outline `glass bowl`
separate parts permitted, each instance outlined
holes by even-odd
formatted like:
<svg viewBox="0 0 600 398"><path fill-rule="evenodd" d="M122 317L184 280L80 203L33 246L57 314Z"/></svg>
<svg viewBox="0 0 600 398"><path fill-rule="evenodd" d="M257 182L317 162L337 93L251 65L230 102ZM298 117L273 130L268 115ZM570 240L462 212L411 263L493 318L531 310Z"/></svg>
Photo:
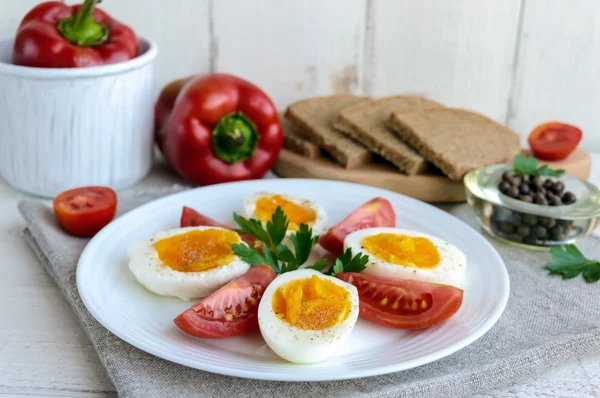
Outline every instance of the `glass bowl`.
<svg viewBox="0 0 600 398"><path fill-rule="evenodd" d="M484 230L494 237L507 243L518 246L529 248L545 248L573 243L578 239L591 233L596 226L600 215L600 190L595 186L582 179L568 175L564 175L559 178L551 178L563 182L565 186L565 191L570 191L578 198L574 204L555 206L543 206L514 199L501 193L498 188L503 173L512 167L506 164L488 166L469 172L464 179L467 201L475 212L478 221Z"/></svg>

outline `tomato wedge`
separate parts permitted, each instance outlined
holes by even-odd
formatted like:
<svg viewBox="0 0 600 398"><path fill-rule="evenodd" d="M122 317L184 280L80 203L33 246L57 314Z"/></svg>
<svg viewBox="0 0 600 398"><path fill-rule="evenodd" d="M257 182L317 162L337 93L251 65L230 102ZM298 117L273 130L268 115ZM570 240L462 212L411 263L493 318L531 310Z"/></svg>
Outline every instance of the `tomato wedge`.
<svg viewBox="0 0 600 398"><path fill-rule="evenodd" d="M223 338L243 335L258 330L258 305L264 291L277 275L269 266L261 265L250 270L235 280L224 286L208 297L197 303L174 319L174 323L184 332L192 336L202 338Z"/></svg>
<svg viewBox="0 0 600 398"><path fill-rule="evenodd" d="M388 200L380 197L376 197L363 204L352 212L343 220L332 228L324 235L320 238L319 243L326 249L331 252L337 257L343 253L343 243L346 236L355 231L367 228L378 227L396 227L396 217L394 209Z"/></svg>
<svg viewBox="0 0 600 398"><path fill-rule="evenodd" d="M528 141L533 155L537 158L542 160L555 161L564 159L575 150L582 137L582 131L578 128L571 125L558 122L549 122L540 125L533 130L528 137Z"/></svg>
<svg viewBox="0 0 600 398"><path fill-rule="evenodd" d="M180 220L180 226L181 228L193 226L209 226L218 227L230 230L234 230L235 229L225 224L221 223L202 214L191 208L184 206L182 212ZM244 242L253 247L259 249L261 245L261 242L256 240L255 238L250 235L244 233L240 233L240 236Z"/></svg>
<svg viewBox="0 0 600 398"><path fill-rule="evenodd" d="M405 280L385 278L357 273L338 273L338 278L357 287L359 294L359 315L370 321L388 327L403 329L421 329L430 327L440 323L452 317L460 308L463 300L463 290L456 287L412 280Z"/></svg>
<svg viewBox="0 0 600 398"><path fill-rule="evenodd" d="M53 206L55 215L59 223L66 232L74 236L83 237L90 237L94 235L110 222L115 216L117 205L117 195L111 188L96 186L89 186L68 190L59 194L53 201Z"/></svg>
<svg viewBox="0 0 600 398"><path fill-rule="evenodd" d="M230 226L219 222L204 215L189 207L184 206L182 212L180 220L180 227L201 226L212 226L232 230Z"/></svg>

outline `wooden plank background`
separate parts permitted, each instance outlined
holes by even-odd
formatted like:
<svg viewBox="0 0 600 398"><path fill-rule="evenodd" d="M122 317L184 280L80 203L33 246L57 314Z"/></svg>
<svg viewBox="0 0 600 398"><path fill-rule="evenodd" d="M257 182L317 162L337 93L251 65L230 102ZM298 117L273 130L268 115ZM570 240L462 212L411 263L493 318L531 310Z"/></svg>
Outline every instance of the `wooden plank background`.
<svg viewBox="0 0 600 398"><path fill-rule="evenodd" d="M168 81L188 74L218 71L234 73L251 80L268 92L280 108L300 98L331 93L349 92L378 96L400 93L416 93L425 95L451 106L474 109L508 125L525 137L535 125L548 120L559 120L576 124L584 129L584 149L600 152L600 118L596 117L600 103L600 80L597 76L600 55L600 2L593 0L561 0L545 1L523 0L484 1L478 0L326 0L252 0L104 0L103 7L115 17L132 25L140 35L150 37L159 44L160 53L157 63L155 93ZM7 1L0 2L0 35L12 35L21 18L37 0Z"/></svg>

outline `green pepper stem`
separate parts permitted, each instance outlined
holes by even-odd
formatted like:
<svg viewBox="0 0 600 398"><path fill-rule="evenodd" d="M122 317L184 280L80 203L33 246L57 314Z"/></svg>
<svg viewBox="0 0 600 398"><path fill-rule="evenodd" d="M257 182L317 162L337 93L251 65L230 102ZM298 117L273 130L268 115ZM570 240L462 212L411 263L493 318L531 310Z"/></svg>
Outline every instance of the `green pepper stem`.
<svg viewBox="0 0 600 398"><path fill-rule="evenodd" d="M251 157L258 143L259 134L256 127L252 121L241 112L237 111L229 114L221 118L215 127L212 132L213 140L213 149L216 156L222 160L231 164L239 162Z"/></svg>
<svg viewBox="0 0 600 398"><path fill-rule="evenodd" d="M109 28L98 22L94 18L94 8L96 4L101 2L101 0L85 0L76 14L72 16L59 21L57 28L61 35L66 38L70 42L79 46L92 46L101 44L107 40L109 35Z"/></svg>

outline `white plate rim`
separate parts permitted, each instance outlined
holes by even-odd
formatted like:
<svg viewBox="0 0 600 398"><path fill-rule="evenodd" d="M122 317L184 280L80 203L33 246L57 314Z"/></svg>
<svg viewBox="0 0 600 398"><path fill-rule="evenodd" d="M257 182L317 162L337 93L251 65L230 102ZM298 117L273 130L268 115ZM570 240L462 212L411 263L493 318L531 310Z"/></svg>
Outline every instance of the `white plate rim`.
<svg viewBox="0 0 600 398"><path fill-rule="evenodd" d="M404 195L383 189L360 184L337 181L326 181L355 188L366 188L370 190L379 192L379 196L399 196L410 203L428 207L430 211L452 217L476 234L482 245L486 247L489 251L502 266L499 281L503 286L502 293L495 305L489 317L477 328L475 332L457 342L437 351L406 362L384 366L358 370L349 375L321 375L317 372L312 373L310 377L306 377L306 373L300 372L296 375L260 372L260 371L230 369L217 366L213 366L209 363L199 363L145 346L112 326L110 322L90 304L91 300L85 289L81 289L83 272L80 264L90 263L87 258L94 248L94 242L102 239L104 235L110 234L112 225L123 218L128 217L149 207L158 206L164 202L172 201L174 197L189 195L191 191L196 191L214 187L215 185L189 189L152 200L125 213L116 218L92 238L85 247L78 261L76 273L76 283L79 294L86 308L90 313L102 326L127 343L145 352L168 361L192 368L217 374L259 380L301 382L346 380L383 375L402 371L418 367L436 361L456 352L475 342L491 329L499 320L505 309L508 302L510 291L510 279L505 263L491 243L478 231L453 215L442 210L432 205ZM287 178L283 181L303 183L325 180L294 178ZM219 186L256 183L255 180L217 184ZM275 181L271 179L265 181Z"/></svg>

